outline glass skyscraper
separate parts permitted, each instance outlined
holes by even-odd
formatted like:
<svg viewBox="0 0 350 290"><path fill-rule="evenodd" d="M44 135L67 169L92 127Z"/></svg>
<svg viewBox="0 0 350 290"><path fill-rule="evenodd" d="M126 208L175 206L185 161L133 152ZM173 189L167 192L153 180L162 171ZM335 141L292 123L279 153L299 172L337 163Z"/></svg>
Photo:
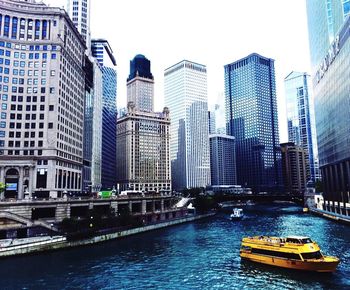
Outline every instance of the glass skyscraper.
<svg viewBox="0 0 350 290"><path fill-rule="evenodd" d="M210 165L209 148L208 125L207 72L206 66L189 61L183 60L165 70L165 103L171 113L171 140L170 147L173 187L177 191L185 188L204 187L210 184Z"/></svg>
<svg viewBox="0 0 350 290"><path fill-rule="evenodd" d="M333 212L344 215L349 215L349 209L345 206L349 201L350 179L350 107L349 103L350 81L350 38L350 17L346 17L349 13L349 1L335 0L320 1L316 0L308 0L307 5L310 51L311 55L312 79L314 94L316 127L320 167L323 181L324 209Z"/></svg>
<svg viewBox="0 0 350 290"><path fill-rule="evenodd" d="M282 190L283 185L281 167L281 152L279 144L279 137L275 81L274 60L267 58L255 53L230 64L225 65L225 93L227 134L236 137L236 143L237 177L239 185L252 188L254 192L264 191L269 192Z"/></svg>
<svg viewBox="0 0 350 290"><path fill-rule="evenodd" d="M214 134L209 136L210 140L210 155L211 177L211 185L237 185L236 172L236 165L235 142L235 137L221 134Z"/></svg>
<svg viewBox="0 0 350 290"><path fill-rule="evenodd" d="M114 67L116 66L116 61L111 48L107 40L101 39L92 39L92 54L97 60L101 66L102 74L102 84L103 88L102 99L102 145L101 178L102 189L111 189L116 183L116 136L117 104L117 73Z"/></svg>
<svg viewBox="0 0 350 290"><path fill-rule="evenodd" d="M307 173L307 180L311 178L314 183L319 177L316 136L314 121L313 106L311 96L309 89L309 82L310 76L306 73L295 72L293 71L284 79L285 87L287 113L288 135L288 142L292 142L297 145L302 146L305 150L309 164L310 172Z"/></svg>

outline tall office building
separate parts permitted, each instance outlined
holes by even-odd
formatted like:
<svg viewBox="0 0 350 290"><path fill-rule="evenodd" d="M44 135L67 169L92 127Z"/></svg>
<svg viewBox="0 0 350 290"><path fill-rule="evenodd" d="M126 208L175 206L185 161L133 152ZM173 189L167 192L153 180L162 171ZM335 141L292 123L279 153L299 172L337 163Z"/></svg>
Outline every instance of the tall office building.
<svg viewBox="0 0 350 290"><path fill-rule="evenodd" d="M313 104L309 87L310 76L306 73L295 72L293 71L284 79L287 113L288 135L288 141L301 146L305 149L310 167L310 172L308 172L308 181L310 178L314 182L320 178L319 174L317 150L316 136L314 120Z"/></svg>
<svg viewBox="0 0 350 290"><path fill-rule="evenodd" d="M67 11L74 24L75 25L85 41L87 49L90 50L91 44L90 20L90 0L67 0Z"/></svg>
<svg viewBox="0 0 350 290"><path fill-rule="evenodd" d="M103 97L102 102L102 149L101 172L101 183L103 189L109 189L116 185L116 136L117 104L117 73L115 68L116 62L112 49L107 40L101 39L92 39L92 54L97 60L101 66L102 74Z"/></svg>
<svg viewBox="0 0 350 290"><path fill-rule="evenodd" d="M306 2L307 7L312 74L313 91L314 95L316 127L319 159L322 178L325 204L325 209L340 214L348 215L349 211L344 204L349 203L350 177L350 140L349 136L350 126L349 94L350 90L350 37L350 17L347 17L350 9L349 1L333 0L321 1L311 0Z"/></svg>
<svg viewBox="0 0 350 290"><path fill-rule="evenodd" d="M183 60L165 70L165 78L164 82L165 90L165 103L172 113L171 132L171 159L173 186L177 191L185 188L204 187L210 184L210 162L209 147L208 124L207 83L207 71L206 66L189 61Z"/></svg>
<svg viewBox="0 0 350 290"><path fill-rule="evenodd" d="M303 147L292 142L290 142L281 144L282 160L282 167L283 179L286 193L297 194L304 194L308 180L308 175L309 167L307 151Z"/></svg>
<svg viewBox="0 0 350 290"><path fill-rule="evenodd" d="M213 134L209 135L210 141L210 156L211 178L211 185L237 185L236 170L236 165L235 142L235 137L231 136L219 134Z"/></svg>
<svg viewBox="0 0 350 290"><path fill-rule="evenodd" d="M99 192L102 186L101 182L102 174L102 117L103 79L102 67L99 63L91 54L90 10L90 0L67 0L67 11L77 29L85 41L86 45L85 70L85 102L84 125L84 149L83 188L84 192Z"/></svg>
<svg viewBox="0 0 350 290"><path fill-rule="evenodd" d="M143 56L137 55L131 63L130 70L130 75L127 81L128 91L128 100L127 112L117 120L117 182L121 190L130 190L148 192L171 193L171 179L170 156L170 118L169 109L165 107L161 113L150 111L150 104L153 104L153 77L150 70L150 61ZM132 84L136 84L137 89L131 89ZM134 102L138 101L138 105Z"/></svg>
<svg viewBox="0 0 350 290"><path fill-rule="evenodd" d="M273 60L254 53L246 57L230 64L225 65L225 91L227 134L236 137L237 175L238 183L245 187L251 187L255 192L264 191L281 191L283 186L281 172L281 153L279 143L278 121L277 110L275 82L274 60Z"/></svg>
<svg viewBox="0 0 350 290"><path fill-rule="evenodd" d="M213 109L208 111L208 120L209 130L209 134L216 134L217 132L217 121L216 121L219 108L219 106L217 103Z"/></svg>
<svg viewBox="0 0 350 290"><path fill-rule="evenodd" d="M103 92L102 87L102 69L98 62L91 56L85 56L86 60L85 63L90 65L85 66L86 73L85 84L85 101L84 124L84 155L83 182L83 190L90 192L97 192L101 190L101 172L102 138L102 96Z"/></svg>
<svg viewBox="0 0 350 290"><path fill-rule="evenodd" d="M1 0L0 5L0 93L1 97L0 146L0 181L6 183L5 197L24 198L25 194L30 196L53 197L62 196L63 193L81 192L83 157L84 101L84 59L85 43L64 10L59 8L55 8L33 1L21 1Z"/></svg>
<svg viewBox="0 0 350 290"><path fill-rule="evenodd" d="M129 76L127 80L127 101L135 104L137 110L148 112L153 112L154 102L154 80L153 76L151 72L151 64L149 60L143 55L139 54L140 55L136 55L134 59L130 61L130 72Z"/></svg>

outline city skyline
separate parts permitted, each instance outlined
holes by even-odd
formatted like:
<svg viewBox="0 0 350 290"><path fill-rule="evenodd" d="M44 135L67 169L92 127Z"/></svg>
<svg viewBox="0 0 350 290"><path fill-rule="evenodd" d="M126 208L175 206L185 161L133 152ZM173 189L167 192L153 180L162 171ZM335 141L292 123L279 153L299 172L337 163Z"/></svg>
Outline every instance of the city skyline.
<svg viewBox="0 0 350 290"><path fill-rule="evenodd" d="M288 140L287 125L285 109L284 78L293 70L310 72L310 66L305 1L299 0L277 1L279 0L262 1L221 1L221 5L210 1L195 1L188 2L182 1L171 3L145 2L137 0L132 2L115 3L111 1L104 0L101 6L101 1L91 1L91 33L93 38L104 38L108 39L115 53L117 62L118 80L118 108L126 106L127 93L124 85L128 76L129 62L136 54L144 54L152 63L152 69L155 79L155 111L161 111L164 105L164 70L173 64L188 59L206 65L208 70L208 102L210 108L219 101L217 96L221 96L221 105L223 105L224 77L224 65L246 56L254 52L264 55L275 60L276 70L276 81L281 143ZM61 7L66 4L66 0L44 0L45 3ZM147 23L149 29L139 30L141 22ZM113 19L113 25L106 25L105 19ZM137 37L130 37L130 31L138 31ZM218 120L219 126L223 124L223 120ZM106 4L110 8L105 10ZM179 18L180 13L185 16Z"/></svg>

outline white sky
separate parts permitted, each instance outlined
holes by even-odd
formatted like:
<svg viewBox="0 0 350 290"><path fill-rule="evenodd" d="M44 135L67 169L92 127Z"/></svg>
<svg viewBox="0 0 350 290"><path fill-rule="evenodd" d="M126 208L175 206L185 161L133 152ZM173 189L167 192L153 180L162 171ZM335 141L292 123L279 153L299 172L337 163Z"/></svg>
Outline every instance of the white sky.
<svg viewBox="0 0 350 290"><path fill-rule="evenodd" d="M137 54L144 54L151 62L151 70L155 79L155 110L161 110L164 105L164 98L163 75L166 68L184 59L207 65L208 77L208 102L210 107L217 103L224 104L223 96L224 88L224 65L233 62L254 52L275 60L276 81L279 117L280 137L281 142L287 141L287 126L285 113L284 90L283 80L292 70L310 72L306 8L305 0L178 0L174 1L166 0L92 0L91 9L91 30L93 38L107 38L114 52L117 61L118 83L118 107L126 106L126 82L129 72L129 62ZM44 0L45 3L60 7L66 4L66 0ZM220 126L224 125L222 118Z"/></svg>

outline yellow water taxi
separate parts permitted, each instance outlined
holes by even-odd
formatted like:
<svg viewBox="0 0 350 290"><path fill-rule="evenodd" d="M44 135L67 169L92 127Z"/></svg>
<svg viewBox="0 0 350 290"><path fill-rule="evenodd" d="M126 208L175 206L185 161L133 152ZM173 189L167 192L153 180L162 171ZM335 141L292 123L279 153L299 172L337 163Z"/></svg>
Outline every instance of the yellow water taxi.
<svg viewBox="0 0 350 290"><path fill-rule="evenodd" d="M331 256L326 256L322 254L318 245L308 237L294 236L290 236L285 238L262 236L256 236L254 237L246 237L242 239L240 254L241 258L260 263L286 268L310 271L323 272L333 272L339 263L339 259Z"/></svg>

